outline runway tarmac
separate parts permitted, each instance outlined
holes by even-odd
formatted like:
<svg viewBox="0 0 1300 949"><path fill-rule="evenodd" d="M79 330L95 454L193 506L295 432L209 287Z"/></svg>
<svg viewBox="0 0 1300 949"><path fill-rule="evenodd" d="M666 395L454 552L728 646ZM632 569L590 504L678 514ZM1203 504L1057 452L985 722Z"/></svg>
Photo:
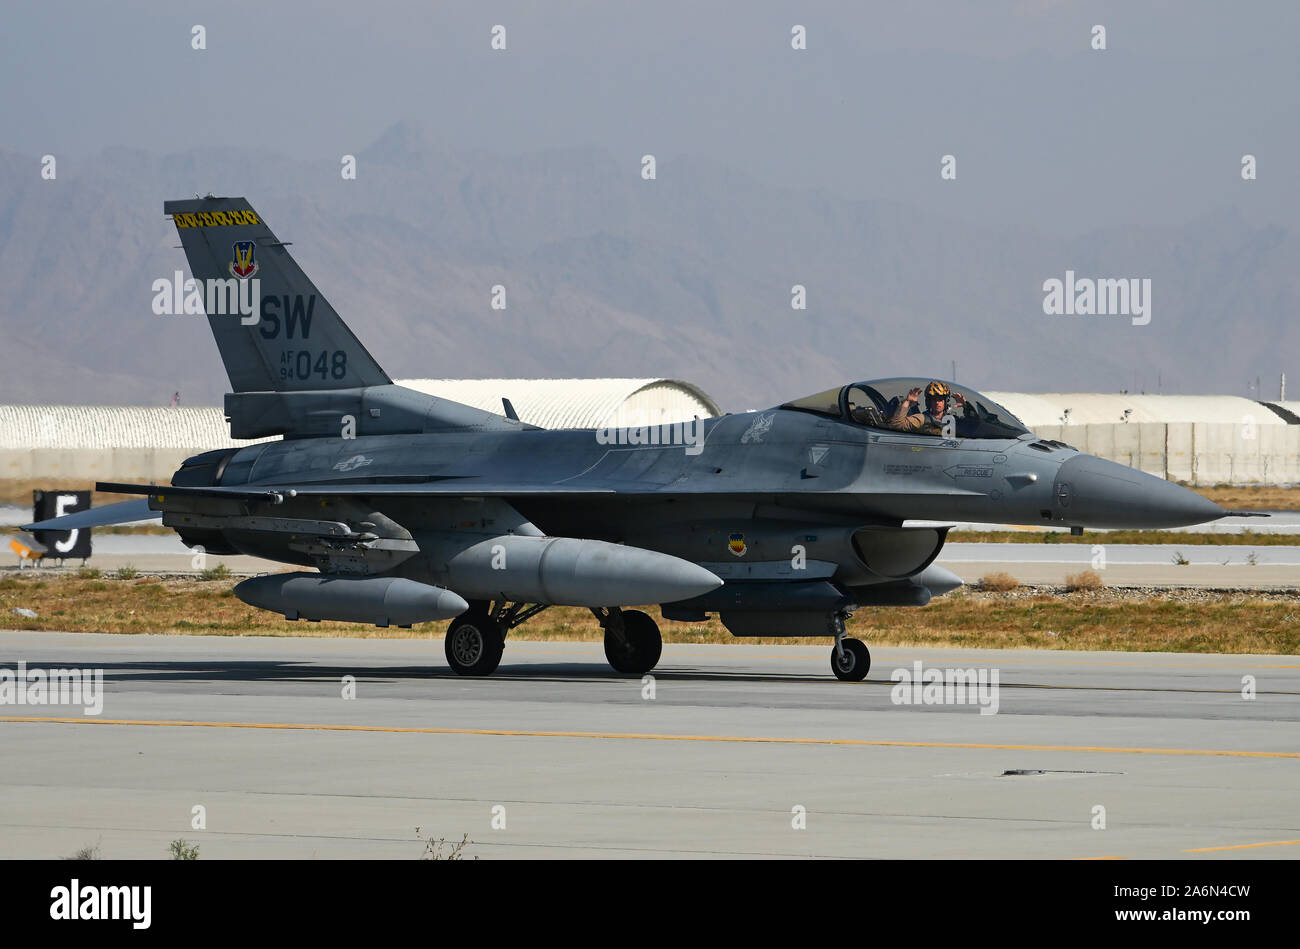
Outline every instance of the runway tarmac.
<svg viewBox="0 0 1300 949"><path fill-rule="evenodd" d="M967 583L976 583L982 576L995 572L1009 573L1023 583L1062 585L1071 574L1092 569L1110 586L1204 587L1230 589L1271 589L1300 587L1300 547L1282 546L1184 545L1127 545L956 543L946 544L937 563L955 572Z"/></svg>
<svg viewBox="0 0 1300 949"><path fill-rule="evenodd" d="M62 857L97 841L104 857L162 857L176 837L200 844L200 858L416 858L423 848L413 829L456 840L470 834L469 855L484 857L1051 857L1286 858L1300 853L1300 657L901 649L878 649L868 682L843 684L830 677L828 648L667 645L648 698L642 679L611 674L598 644L508 643L502 669L489 680L458 679L445 667L441 640L272 639L3 632L3 666L101 668L105 679L104 709L96 719L70 707L0 705L5 765L0 784L0 857ZM982 715L976 705L894 704L891 673L920 660L925 668L997 670L997 714ZM206 830L190 826L195 806L206 809ZM343 698L345 676L355 676L355 699ZM1241 695L1245 676L1254 676L1256 698Z"/></svg>

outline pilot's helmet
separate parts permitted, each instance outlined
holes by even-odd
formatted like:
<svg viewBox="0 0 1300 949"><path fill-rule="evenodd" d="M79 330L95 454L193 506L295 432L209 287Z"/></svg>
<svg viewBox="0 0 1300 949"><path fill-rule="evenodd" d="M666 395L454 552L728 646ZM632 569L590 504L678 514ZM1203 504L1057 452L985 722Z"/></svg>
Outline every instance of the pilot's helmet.
<svg viewBox="0 0 1300 949"><path fill-rule="evenodd" d="M938 380L929 383L925 390L927 408L929 408L937 398L947 398L950 394L950 389L948 385Z"/></svg>

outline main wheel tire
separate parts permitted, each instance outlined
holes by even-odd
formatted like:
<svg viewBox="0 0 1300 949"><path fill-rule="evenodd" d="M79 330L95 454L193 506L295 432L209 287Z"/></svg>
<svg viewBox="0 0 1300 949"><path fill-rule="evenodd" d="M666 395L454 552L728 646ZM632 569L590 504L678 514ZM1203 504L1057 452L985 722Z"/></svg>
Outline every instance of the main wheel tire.
<svg viewBox="0 0 1300 949"><path fill-rule="evenodd" d="M471 611L453 620L448 629L445 640L445 653L448 664L459 676L488 676L496 670L501 660L504 648L504 635L500 625L485 614Z"/></svg>
<svg viewBox="0 0 1300 949"><path fill-rule="evenodd" d="M641 610L622 611L623 635L621 639L607 628L605 632L604 645L607 661L616 672L628 674L645 674L656 666L662 654L662 639L657 625L651 617Z"/></svg>
<svg viewBox="0 0 1300 949"><path fill-rule="evenodd" d="M865 678L870 669L871 659L867 646L858 639L847 638L842 641L843 659L835 648L831 650L831 666L836 677L843 681L860 681Z"/></svg>

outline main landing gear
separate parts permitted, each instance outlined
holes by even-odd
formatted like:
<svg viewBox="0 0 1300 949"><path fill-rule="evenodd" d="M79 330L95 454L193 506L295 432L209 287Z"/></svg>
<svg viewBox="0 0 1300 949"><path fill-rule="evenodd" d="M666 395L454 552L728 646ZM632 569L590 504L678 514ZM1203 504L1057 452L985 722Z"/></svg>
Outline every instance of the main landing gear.
<svg viewBox="0 0 1300 949"><path fill-rule="evenodd" d="M472 600L469 610L452 621L448 628L445 640L445 654L449 665L456 674L467 676L489 676L496 670L502 657L505 638L509 631L545 609L546 605L516 603L512 604Z"/></svg>
<svg viewBox="0 0 1300 949"><path fill-rule="evenodd" d="M448 664L458 675L481 677L491 675L501 662L507 632L545 609L547 605L499 602L471 601L470 609L450 623L445 640L445 653ZM604 631L604 648L608 662L616 672L639 675L647 673L655 667L661 656L662 641L658 626L652 618L642 611L603 607L590 609Z"/></svg>
<svg viewBox="0 0 1300 949"><path fill-rule="evenodd" d="M835 641L831 654L831 667L837 678L843 681L860 681L865 678L870 669L871 659L867 646L859 640L847 637L846 632L845 619L844 615L837 615L833 622Z"/></svg>
<svg viewBox="0 0 1300 949"><path fill-rule="evenodd" d="M604 632L604 650L610 666L617 672L627 674L645 674L654 668L661 657L662 641L658 626L648 614L638 610L623 610L619 608L591 608Z"/></svg>

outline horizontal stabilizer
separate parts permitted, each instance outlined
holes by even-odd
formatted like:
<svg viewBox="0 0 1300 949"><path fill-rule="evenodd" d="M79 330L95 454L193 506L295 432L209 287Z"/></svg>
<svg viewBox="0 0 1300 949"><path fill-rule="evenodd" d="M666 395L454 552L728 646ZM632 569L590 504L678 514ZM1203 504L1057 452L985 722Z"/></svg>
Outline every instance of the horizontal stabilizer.
<svg viewBox="0 0 1300 949"><path fill-rule="evenodd" d="M221 499L253 501L279 502L287 492L283 489L268 487L181 487L151 484L146 485L106 482L96 483L96 491L110 493L147 495L151 496L170 495L180 497L203 497ZM137 504L143 502L124 502Z"/></svg>
<svg viewBox="0 0 1300 949"><path fill-rule="evenodd" d="M24 526L22 530L50 530L59 531L116 525L157 518L161 517L161 512L151 510L148 505L148 499L125 501L66 515ZM134 491L117 493L139 493Z"/></svg>

